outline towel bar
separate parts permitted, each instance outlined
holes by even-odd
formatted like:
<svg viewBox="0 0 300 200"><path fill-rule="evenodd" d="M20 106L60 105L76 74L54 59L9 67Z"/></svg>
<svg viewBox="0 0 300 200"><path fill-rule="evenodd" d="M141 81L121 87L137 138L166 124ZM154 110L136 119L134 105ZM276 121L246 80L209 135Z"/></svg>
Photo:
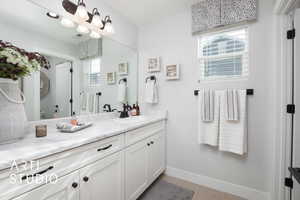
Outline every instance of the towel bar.
<svg viewBox="0 0 300 200"><path fill-rule="evenodd" d="M125 78L119 80L119 84L123 81L125 83L127 83L127 79Z"/></svg>
<svg viewBox="0 0 300 200"><path fill-rule="evenodd" d="M247 89L247 95L254 95L254 89ZM197 96L199 95L199 90L194 90L194 95Z"/></svg>
<svg viewBox="0 0 300 200"><path fill-rule="evenodd" d="M300 168L291 168L290 166L289 170L291 173L295 178L300 185Z"/></svg>
<svg viewBox="0 0 300 200"><path fill-rule="evenodd" d="M146 78L145 82L146 82L150 79L151 80L155 80L156 83L156 78L153 74L153 76L150 76Z"/></svg>

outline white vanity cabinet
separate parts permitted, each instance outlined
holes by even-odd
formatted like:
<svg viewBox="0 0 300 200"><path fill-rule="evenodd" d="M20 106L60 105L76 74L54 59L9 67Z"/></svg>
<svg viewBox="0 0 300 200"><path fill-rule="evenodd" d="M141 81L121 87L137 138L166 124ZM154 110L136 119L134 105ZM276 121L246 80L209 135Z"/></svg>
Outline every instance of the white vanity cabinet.
<svg viewBox="0 0 300 200"><path fill-rule="evenodd" d="M148 181L150 184L157 179L160 175L165 169L165 140L163 132L159 132L161 133L155 135L150 138L149 139L150 142L149 143L150 145L148 149L148 160L149 158L148 165Z"/></svg>
<svg viewBox="0 0 300 200"><path fill-rule="evenodd" d="M36 185L29 185L23 184L15 185L11 185L11 189L8 188L7 193L2 189L5 194L0 194L1 200L97 200L101 199L108 200L136 200L165 169L165 121L160 121L130 131L73 149L41 159L41 170L48 169L50 165L52 170L42 172L45 176L51 173L56 174L59 178L56 184L51 183ZM0 192L2 183L6 186L9 181L9 173L3 174L0 173ZM29 175L36 173L31 171L25 173ZM13 191L14 195L11 195Z"/></svg>
<svg viewBox="0 0 300 200"><path fill-rule="evenodd" d="M125 165L125 192L126 200L136 200L159 175L163 172L165 168L164 143L163 131L162 131L150 137L135 144L127 149L125 155L126 164Z"/></svg>
<svg viewBox="0 0 300 200"><path fill-rule="evenodd" d="M80 200L97 200L101 199L112 200L124 200L124 189L123 191L124 185L123 161L124 155L123 157L123 152L118 152L108 157L96 162L81 169L80 170Z"/></svg>
<svg viewBox="0 0 300 200"><path fill-rule="evenodd" d="M148 165L149 160L148 156L149 152L149 146L147 145L149 141L144 140L142 141L137 143L127 149L126 148L125 157L125 163L126 161L125 168L125 192L126 200L134 200L147 188L148 180Z"/></svg>
<svg viewBox="0 0 300 200"><path fill-rule="evenodd" d="M17 198L13 199L14 200L79 200L79 174L80 173L76 172L65 176L58 179L56 183L49 183L22 195Z"/></svg>

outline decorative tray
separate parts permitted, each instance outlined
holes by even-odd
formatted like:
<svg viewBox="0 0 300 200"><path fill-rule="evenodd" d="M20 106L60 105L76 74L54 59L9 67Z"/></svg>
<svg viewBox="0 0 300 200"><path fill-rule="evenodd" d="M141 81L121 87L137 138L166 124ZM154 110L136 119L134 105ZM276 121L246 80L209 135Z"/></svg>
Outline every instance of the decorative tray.
<svg viewBox="0 0 300 200"><path fill-rule="evenodd" d="M67 133L74 133L87 128L93 125L93 123L89 122L91 123L87 123L82 125L74 126L66 128L64 128L58 129L62 132Z"/></svg>

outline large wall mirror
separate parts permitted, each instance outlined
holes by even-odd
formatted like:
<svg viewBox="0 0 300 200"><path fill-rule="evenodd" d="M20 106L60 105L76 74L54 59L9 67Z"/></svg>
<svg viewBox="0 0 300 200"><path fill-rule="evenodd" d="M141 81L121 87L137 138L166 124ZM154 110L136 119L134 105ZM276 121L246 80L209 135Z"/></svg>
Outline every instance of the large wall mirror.
<svg viewBox="0 0 300 200"><path fill-rule="evenodd" d="M50 69L43 69L20 81L20 86L24 92L27 100L25 106L27 116L30 121L37 120L67 117L73 115L81 115L104 112L121 109L123 103L127 103L132 104L136 103L138 95L138 55L137 51L108 37L103 37L99 39L92 39L87 35L78 34L75 29L69 29L60 25L60 20L47 16L48 9L32 1L24 0L2 0L0 10L0 40L5 41L24 49L38 52L45 56L51 65Z"/></svg>

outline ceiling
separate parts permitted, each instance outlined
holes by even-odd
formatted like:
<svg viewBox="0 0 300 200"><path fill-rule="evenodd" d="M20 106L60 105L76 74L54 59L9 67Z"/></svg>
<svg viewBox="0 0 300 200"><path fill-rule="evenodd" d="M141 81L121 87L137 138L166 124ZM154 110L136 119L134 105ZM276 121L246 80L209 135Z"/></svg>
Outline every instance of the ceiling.
<svg viewBox="0 0 300 200"><path fill-rule="evenodd" d="M195 0L101 0L112 8L128 19L133 23L139 26L141 26L148 23L152 23L157 21L167 16L173 15L190 6L190 3Z"/></svg>

